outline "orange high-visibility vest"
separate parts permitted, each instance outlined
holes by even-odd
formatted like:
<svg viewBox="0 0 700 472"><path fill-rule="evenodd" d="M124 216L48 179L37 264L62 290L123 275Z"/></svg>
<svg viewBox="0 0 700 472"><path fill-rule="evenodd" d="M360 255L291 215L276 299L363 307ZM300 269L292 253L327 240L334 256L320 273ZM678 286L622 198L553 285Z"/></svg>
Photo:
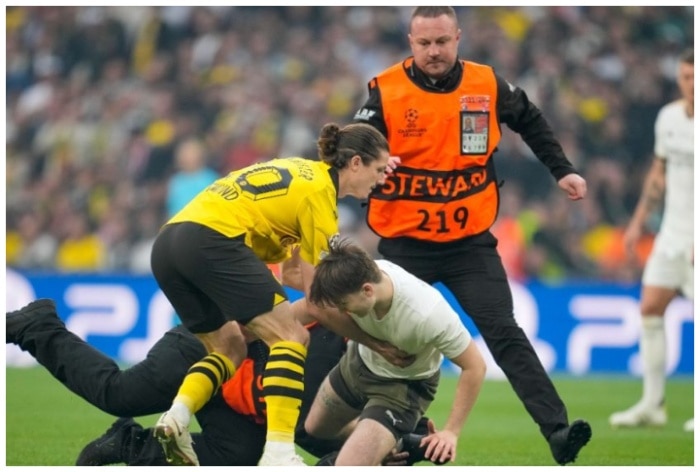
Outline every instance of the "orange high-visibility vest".
<svg viewBox="0 0 700 472"><path fill-rule="evenodd" d="M494 223L498 212L498 189L492 157L501 136L496 110L497 86L495 75L491 67L464 61L461 84L451 93L423 91L411 81L404 70L413 60L409 59L386 70L370 83L370 87L379 87L384 117L391 154L401 157L401 164L387 180L385 185L370 196L367 218L370 228L383 238L391 238L404 236L436 242L448 242L484 232Z"/></svg>
<svg viewBox="0 0 700 472"><path fill-rule="evenodd" d="M256 370L256 364L254 360L248 357L244 359L233 375L234 376L222 385L222 394L224 399L228 406L238 413L247 416L253 421L258 424L266 424L266 403L263 393L263 386L264 366L259 364ZM310 330L319 323L314 321L305 325L306 330Z"/></svg>
<svg viewBox="0 0 700 472"><path fill-rule="evenodd" d="M262 391L263 387L262 382L263 373L255 371L255 365L252 359L246 357L235 372L233 377L222 385L222 394L225 401L233 410L240 414L248 416L255 422L263 425L266 421L266 406Z"/></svg>

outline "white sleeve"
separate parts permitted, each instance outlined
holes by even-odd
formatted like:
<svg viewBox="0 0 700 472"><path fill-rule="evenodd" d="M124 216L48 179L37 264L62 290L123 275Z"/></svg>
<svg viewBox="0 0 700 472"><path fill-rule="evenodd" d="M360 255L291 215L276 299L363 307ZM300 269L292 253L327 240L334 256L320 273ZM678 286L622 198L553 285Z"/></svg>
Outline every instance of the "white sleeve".
<svg viewBox="0 0 700 472"><path fill-rule="evenodd" d="M462 322L458 314L450 305L447 301L440 297L440 301L434 306L432 313L427 319L425 323L424 330L434 347L440 351L443 355L449 359L453 359L462 353L468 346L472 339L471 335Z"/></svg>

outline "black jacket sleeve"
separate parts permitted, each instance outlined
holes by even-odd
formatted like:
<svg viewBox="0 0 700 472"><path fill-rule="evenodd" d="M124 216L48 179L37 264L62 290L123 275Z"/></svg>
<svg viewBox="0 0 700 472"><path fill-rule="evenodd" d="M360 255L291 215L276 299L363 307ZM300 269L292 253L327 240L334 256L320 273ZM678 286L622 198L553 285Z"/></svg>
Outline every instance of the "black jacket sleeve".
<svg viewBox="0 0 700 472"><path fill-rule="evenodd" d="M499 118L499 122L504 123L513 131L519 134L540 161L547 166L553 176L557 181L568 174L577 173L571 162L567 159L559 142L555 137L551 127L540 111L529 99L523 90L510 84L500 76L496 75L497 83L497 111Z"/></svg>
<svg viewBox="0 0 700 472"><path fill-rule="evenodd" d="M372 80L368 85L368 98L362 107L355 115L352 122L359 123L357 122L367 123L379 130L387 138L387 130L383 115L380 91L378 86L376 86L376 81Z"/></svg>

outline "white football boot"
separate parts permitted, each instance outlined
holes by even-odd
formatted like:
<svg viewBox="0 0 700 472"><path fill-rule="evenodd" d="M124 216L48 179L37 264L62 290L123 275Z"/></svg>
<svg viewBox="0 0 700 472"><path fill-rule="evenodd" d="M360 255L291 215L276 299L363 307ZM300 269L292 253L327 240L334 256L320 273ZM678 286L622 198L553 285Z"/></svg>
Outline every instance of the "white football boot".
<svg viewBox="0 0 700 472"><path fill-rule="evenodd" d="M694 432L694 418L691 418L684 423L684 428L683 426L684 431L689 432Z"/></svg>
<svg viewBox="0 0 700 472"><path fill-rule="evenodd" d="M614 428L625 427L638 427L647 426L660 427L666 425L667 421L667 414L664 406L650 407L640 402L626 410L614 413L610 416L609 420L610 426Z"/></svg>
<svg viewBox="0 0 700 472"><path fill-rule="evenodd" d="M269 453L263 455L258 464L258 466L307 466L299 455L295 454L285 455L274 455Z"/></svg>
<svg viewBox="0 0 700 472"><path fill-rule="evenodd" d="M154 428L154 435L160 443L165 453L166 459L169 463L174 465L199 466L199 462L196 454L192 446L193 441L188 430L177 422L169 412L165 412L157 422Z"/></svg>

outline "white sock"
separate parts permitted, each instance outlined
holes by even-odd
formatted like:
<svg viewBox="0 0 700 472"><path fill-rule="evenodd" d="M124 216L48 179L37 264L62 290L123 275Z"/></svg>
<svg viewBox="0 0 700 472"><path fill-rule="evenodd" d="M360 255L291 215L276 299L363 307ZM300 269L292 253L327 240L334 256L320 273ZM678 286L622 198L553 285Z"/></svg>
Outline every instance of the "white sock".
<svg viewBox="0 0 700 472"><path fill-rule="evenodd" d="M264 448L264 454L269 454L276 457L279 456L283 456L297 453L293 443L274 441L267 441Z"/></svg>
<svg viewBox="0 0 700 472"><path fill-rule="evenodd" d="M642 329L640 341L640 350L643 366L643 390L642 403L651 407L657 407L661 405L664 399L666 374L665 372L666 356L666 343L664 322L664 318L660 316L642 316Z"/></svg>
<svg viewBox="0 0 700 472"><path fill-rule="evenodd" d="M174 401L169 411L176 421L184 428L188 428L190 423L191 415L189 410L185 404L178 401Z"/></svg>

